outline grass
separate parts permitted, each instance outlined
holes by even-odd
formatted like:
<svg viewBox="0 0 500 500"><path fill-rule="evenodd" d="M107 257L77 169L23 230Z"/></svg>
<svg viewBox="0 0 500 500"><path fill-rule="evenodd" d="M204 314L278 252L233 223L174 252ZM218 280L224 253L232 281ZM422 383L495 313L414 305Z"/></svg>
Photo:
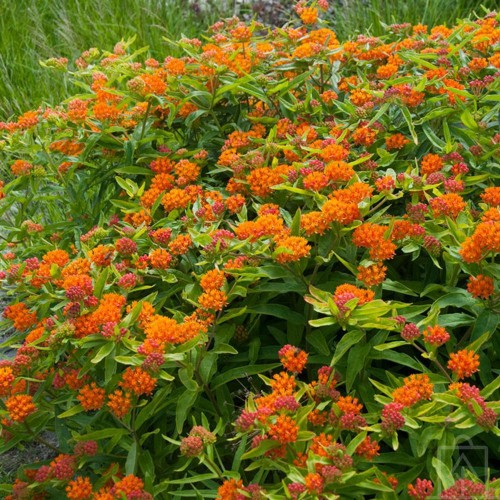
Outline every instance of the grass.
<svg viewBox="0 0 500 500"><path fill-rule="evenodd" d="M177 39L182 34L189 37L198 36L207 27L221 17L232 15L243 0L204 0L209 7L202 12L199 8L203 0L30 0L0 0L0 73L0 121L45 103L54 104L76 90L59 72L42 68L38 61L54 57L66 57L72 61L91 46L110 51L116 42L136 35L135 47L149 46L150 56L162 59L170 50L162 37ZM423 23L431 26L443 23L452 24L457 18L466 17L473 11L484 13L480 5L490 10L496 4L496 0L329 0L332 7L331 21L340 38L345 39L359 32L383 35L385 31L384 25L398 22ZM249 4L246 8L246 17L257 15L266 22L282 22L284 9L291 10L294 0L244 0Z"/></svg>
<svg viewBox="0 0 500 500"><path fill-rule="evenodd" d="M471 16L474 12L479 15L483 15L498 6L498 0L334 0L329 3L333 6L332 22L338 37L343 40L357 33L371 34L375 36L385 35L386 29L384 25L408 22L414 25L421 23L432 27L440 24L453 25L456 20Z"/></svg>
<svg viewBox="0 0 500 500"><path fill-rule="evenodd" d="M83 50L93 47L111 51L116 42L137 35L135 47L150 46L150 56L166 56L166 43L162 37L177 38L182 34L191 37L199 35L201 30L214 22L221 15L214 3L208 12L202 13L189 6L187 0L67 0L0 0L0 71L2 75L0 82L0 119L19 113L45 102L53 104L70 91L68 84L59 72L42 68L38 61L54 57L66 57L71 60L79 56Z"/></svg>

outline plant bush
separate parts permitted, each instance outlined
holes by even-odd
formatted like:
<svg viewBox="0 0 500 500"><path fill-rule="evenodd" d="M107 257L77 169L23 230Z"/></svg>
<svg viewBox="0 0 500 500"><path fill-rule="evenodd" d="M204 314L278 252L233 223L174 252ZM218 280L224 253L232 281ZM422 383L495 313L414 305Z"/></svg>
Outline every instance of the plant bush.
<svg viewBox="0 0 500 500"><path fill-rule="evenodd" d="M3 344L15 351L0 363L2 453L33 439L44 442L55 451L52 460L22 467L14 484L1 486L10 498L220 498L492 498L499 494L500 480L496 480L498 392L498 269L494 260L499 249L498 116L499 27L496 13L448 27L393 25L382 38L360 36L341 45L317 14L328 2L296 5L299 21L272 31L257 23L245 24L234 18L214 24L205 40L185 38L173 43L186 55L141 61L142 50L130 54L128 41L117 44L113 53L88 50L69 68L66 60L48 60L45 65L68 71L81 92L57 106L27 112L15 121L1 124L2 185L3 288L14 301L4 310L4 324L17 332ZM485 476L479 469L458 477L454 467L463 442L488 448L491 464ZM46 440L48 430L57 436L56 446Z"/></svg>

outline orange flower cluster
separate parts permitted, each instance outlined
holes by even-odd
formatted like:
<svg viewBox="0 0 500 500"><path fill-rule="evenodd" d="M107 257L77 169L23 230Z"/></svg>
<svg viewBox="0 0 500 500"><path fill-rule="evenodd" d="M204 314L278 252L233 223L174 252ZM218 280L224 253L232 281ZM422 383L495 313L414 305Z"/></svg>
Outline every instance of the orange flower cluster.
<svg viewBox="0 0 500 500"><path fill-rule="evenodd" d="M274 239L277 246L277 251L276 261L282 264L297 261L308 256L310 252L311 247L305 238L298 236L281 236Z"/></svg>
<svg viewBox="0 0 500 500"><path fill-rule="evenodd" d="M500 253L500 221L489 221L480 223L476 228L472 236L467 238L462 244L459 252L464 261L469 263L481 261L489 252Z"/></svg>
<svg viewBox="0 0 500 500"><path fill-rule="evenodd" d="M438 217L443 215L456 219L460 213L464 210L466 206L465 202L461 196L455 193L450 193L431 199L430 204L435 217Z"/></svg>
<svg viewBox="0 0 500 500"><path fill-rule="evenodd" d="M423 332L423 336L426 342L432 346L440 346L446 343L450 338L450 334L442 327L438 325L434 326L430 326L426 328Z"/></svg>
<svg viewBox="0 0 500 500"><path fill-rule="evenodd" d="M159 248L151 251L149 255L149 261L154 269L168 269L172 260L172 256L164 249Z"/></svg>
<svg viewBox="0 0 500 500"><path fill-rule="evenodd" d="M13 382L14 382L15 378L12 368L9 366L2 366L0 369L0 397L6 396L10 394Z"/></svg>
<svg viewBox="0 0 500 500"><path fill-rule="evenodd" d="M97 386L95 382L90 383L81 388L77 398L85 411L99 410L104 404L106 396L105 390Z"/></svg>
<svg viewBox="0 0 500 500"><path fill-rule="evenodd" d="M281 444L294 443L297 439L299 429L293 418L285 415L279 415L275 423L269 426L269 436L273 439L277 441Z"/></svg>
<svg viewBox="0 0 500 500"><path fill-rule="evenodd" d="M467 288L468 292L472 295L477 298L488 299L494 292L494 281L491 277L480 274L475 277L471 276L468 281Z"/></svg>
<svg viewBox="0 0 500 500"><path fill-rule="evenodd" d="M75 479L69 482L65 490L69 500L87 500L91 497L93 488L89 477L82 477L80 476Z"/></svg>
<svg viewBox="0 0 500 500"><path fill-rule="evenodd" d="M439 171L443 168L444 164L442 159L439 155L430 153L424 156L421 163L420 170L422 174L427 175Z"/></svg>
<svg viewBox="0 0 500 500"><path fill-rule="evenodd" d="M358 272L357 279L362 282L365 286L370 287L376 286L384 281L386 275L387 267L380 262L367 266L358 266Z"/></svg>
<svg viewBox="0 0 500 500"><path fill-rule="evenodd" d="M428 374L414 374L405 378L403 386L394 390L392 394L394 402L402 404L405 407L410 407L423 400L431 398L433 391L433 385L430 381Z"/></svg>
<svg viewBox="0 0 500 500"><path fill-rule="evenodd" d="M5 401L5 406L9 414L10 419L15 422L24 422L28 416L34 413L38 409L33 401L32 396L25 394L18 394L10 397Z"/></svg>
<svg viewBox="0 0 500 500"><path fill-rule="evenodd" d="M369 248L370 259L375 260L384 260L391 259L395 254L396 246L390 239L386 239L385 235L387 228L383 226L371 223L365 223L356 228L353 233L352 238L353 243L358 247Z"/></svg>
<svg viewBox="0 0 500 500"><path fill-rule="evenodd" d="M113 393L109 394L108 399L107 405L109 409L114 416L120 419L126 416L130 410L132 404L130 394L117 389Z"/></svg>
<svg viewBox="0 0 500 500"><path fill-rule="evenodd" d="M306 352L289 344L288 344L281 348L278 354L279 354L280 361L283 365L285 369L291 372L297 373L301 373L307 364L308 356Z"/></svg>
<svg viewBox="0 0 500 500"><path fill-rule="evenodd" d="M361 289L353 285L349 284L342 284L337 287L333 295L334 301L338 302L347 295L351 298L355 298L359 299L358 305L362 305L373 300L375 295L373 291L369 290Z"/></svg>
<svg viewBox="0 0 500 500"><path fill-rule="evenodd" d="M480 365L479 360L479 356L470 350L464 349L454 353L450 353L450 359L447 366L457 377L459 380L465 378L470 377L478 371Z"/></svg>
<svg viewBox="0 0 500 500"><path fill-rule="evenodd" d="M25 303L19 302L19 303L10 305L6 307L3 313L4 317L13 321L13 325L16 330L21 331L26 330L32 327L36 324L37 320L36 312L30 312Z"/></svg>
<svg viewBox="0 0 500 500"><path fill-rule="evenodd" d="M150 395L153 391L157 383L157 379L153 377L145 371L139 367L132 368L128 367L122 375L122 379L120 385L124 390L137 396L146 395Z"/></svg>

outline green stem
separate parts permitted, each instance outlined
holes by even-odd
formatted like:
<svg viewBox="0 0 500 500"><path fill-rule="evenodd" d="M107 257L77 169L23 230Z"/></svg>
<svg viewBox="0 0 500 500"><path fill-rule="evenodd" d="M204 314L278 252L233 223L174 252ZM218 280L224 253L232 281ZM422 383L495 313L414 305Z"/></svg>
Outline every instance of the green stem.
<svg viewBox="0 0 500 500"><path fill-rule="evenodd" d="M207 455L203 455L202 462L205 462L209 469L216 474L221 479L223 479L223 475L222 472L215 462L213 462Z"/></svg>

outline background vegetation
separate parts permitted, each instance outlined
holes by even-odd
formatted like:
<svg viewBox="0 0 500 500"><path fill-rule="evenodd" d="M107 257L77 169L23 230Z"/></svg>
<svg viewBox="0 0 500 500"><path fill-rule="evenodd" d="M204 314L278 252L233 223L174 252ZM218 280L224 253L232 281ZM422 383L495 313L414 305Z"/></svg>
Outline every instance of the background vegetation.
<svg viewBox="0 0 500 500"><path fill-rule="evenodd" d="M73 61L85 48L96 47L111 50L117 41L137 35L136 47L149 46L151 57L164 56L166 43L162 38L178 39L182 34L188 37L198 35L217 19L237 13L247 19L253 15L267 23L279 24L286 20L293 1L287 0L195 0L102 0L98 2L87 0L0 0L0 70L2 74L0 81L0 121L44 103L53 104L76 91L60 72L43 70L38 61L53 57L66 57ZM482 7L493 9L497 2L490 0L333 0L329 15L334 29L341 41L358 32L380 35L385 34L384 23L406 22L433 25L444 23L448 24L475 11L483 13Z"/></svg>

